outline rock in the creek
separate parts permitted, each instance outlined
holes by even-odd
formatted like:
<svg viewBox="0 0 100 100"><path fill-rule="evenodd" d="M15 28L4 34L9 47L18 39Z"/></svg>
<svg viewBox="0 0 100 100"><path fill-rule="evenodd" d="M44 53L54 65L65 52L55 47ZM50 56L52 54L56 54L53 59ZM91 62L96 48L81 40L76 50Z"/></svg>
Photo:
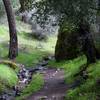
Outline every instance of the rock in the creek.
<svg viewBox="0 0 100 100"><path fill-rule="evenodd" d="M25 75L27 77L29 77L29 72L30 71L26 70Z"/></svg>
<svg viewBox="0 0 100 100"><path fill-rule="evenodd" d="M6 95L10 96L14 97L15 95L15 91L13 86L13 89L9 90L5 90L4 94L8 94Z"/></svg>
<svg viewBox="0 0 100 100"><path fill-rule="evenodd" d="M20 85L21 83L24 84L28 84L28 80L29 79L25 78L21 81L19 81Z"/></svg>
<svg viewBox="0 0 100 100"><path fill-rule="evenodd" d="M20 96L20 87L19 89L20 85L19 87L17 86L16 85L14 91L15 89L15 96Z"/></svg>

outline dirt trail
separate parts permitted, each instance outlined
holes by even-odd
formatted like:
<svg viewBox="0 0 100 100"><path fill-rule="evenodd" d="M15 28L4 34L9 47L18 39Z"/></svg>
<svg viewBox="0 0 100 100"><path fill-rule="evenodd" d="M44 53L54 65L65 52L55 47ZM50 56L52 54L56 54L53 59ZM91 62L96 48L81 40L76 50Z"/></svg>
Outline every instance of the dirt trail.
<svg viewBox="0 0 100 100"><path fill-rule="evenodd" d="M45 83L44 86L41 90L36 93L35 93L26 99L27 100L64 100L65 94L66 96L66 92L68 88L68 87L64 82L64 71L59 69L55 69L49 68L47 69L46 69L41 72L44 76Z"/></svg>

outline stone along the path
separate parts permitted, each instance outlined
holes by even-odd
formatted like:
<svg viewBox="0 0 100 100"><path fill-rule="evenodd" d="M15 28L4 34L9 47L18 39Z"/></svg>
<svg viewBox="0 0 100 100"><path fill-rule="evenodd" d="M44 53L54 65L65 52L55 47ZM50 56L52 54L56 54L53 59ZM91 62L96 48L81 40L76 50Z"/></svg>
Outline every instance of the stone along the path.
<svg viewBox="0 0 100 100"><path fill-rule="evenodd" d="M65 84L64 79L64 71L60 69L48 68L40 72L44 75L44 77L45 83L43 88L39 91L38 92L33 94L29 97L25 100L64 100L65 94L66 96L66 92L68 88L69 87Z"/></svg>

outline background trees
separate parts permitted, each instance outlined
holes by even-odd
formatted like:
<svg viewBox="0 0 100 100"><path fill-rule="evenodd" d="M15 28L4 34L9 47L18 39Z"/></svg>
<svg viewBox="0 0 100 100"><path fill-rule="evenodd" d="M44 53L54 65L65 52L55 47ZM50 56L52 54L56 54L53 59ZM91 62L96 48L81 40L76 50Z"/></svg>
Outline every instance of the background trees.
<svg viewBox="0 0 100 100"><path fill-rule="evenodd" d="M34 0L19 0L20 5L20 9L19 10L21 14L22 12L22 21L26 23L28 23L27 19L28 13L29 9L30 11L30 5L31 7Z"/></svg>

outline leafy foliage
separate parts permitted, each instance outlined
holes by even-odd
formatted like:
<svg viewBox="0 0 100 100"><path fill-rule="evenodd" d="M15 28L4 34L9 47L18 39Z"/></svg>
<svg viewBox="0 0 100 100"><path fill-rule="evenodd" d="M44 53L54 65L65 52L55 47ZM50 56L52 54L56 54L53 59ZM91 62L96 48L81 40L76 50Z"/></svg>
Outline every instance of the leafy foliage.
<svg viewBox="0 0 100 100"><path fill-rule="evenodd" d="M23 9L25 11L26 10L30 10L31 7L32 9L32 5L34 1L35 0L19 0L20 6L21 4L21 9L20 9L23 13Z"/></svg>
<svg viewBox="0 0 100 100"><path fill-rule="evenodd" d="M0 0L0 16L4 15L5 14L5 10L2 0ZM19 1L17 0L11 0L13 8L17 8L19 5Z"/></svg>
<svg viewBox="0 0 100 100"><path fill-rule="evenodd" d="M41 18L38 20L43 21L44 19L44 21L48 19L50 15L52 15L56 16L56 17L58 21L59 22L61 23L69 21L72 23L73 23L77 25L83 18L90 22L92 21L93 23L93 19L95 19L94 17L96 13L96 11L92 8L96 8L96 0L41 0L37 2L34 4L35 8L36 6L37 12Z"/></svg>
<svg viewBox="0 0 100 100"><path fill-rule="evenodd" d="M14 7L15 8L19 7L19 0L11 0L13 8Z"/></svg>

